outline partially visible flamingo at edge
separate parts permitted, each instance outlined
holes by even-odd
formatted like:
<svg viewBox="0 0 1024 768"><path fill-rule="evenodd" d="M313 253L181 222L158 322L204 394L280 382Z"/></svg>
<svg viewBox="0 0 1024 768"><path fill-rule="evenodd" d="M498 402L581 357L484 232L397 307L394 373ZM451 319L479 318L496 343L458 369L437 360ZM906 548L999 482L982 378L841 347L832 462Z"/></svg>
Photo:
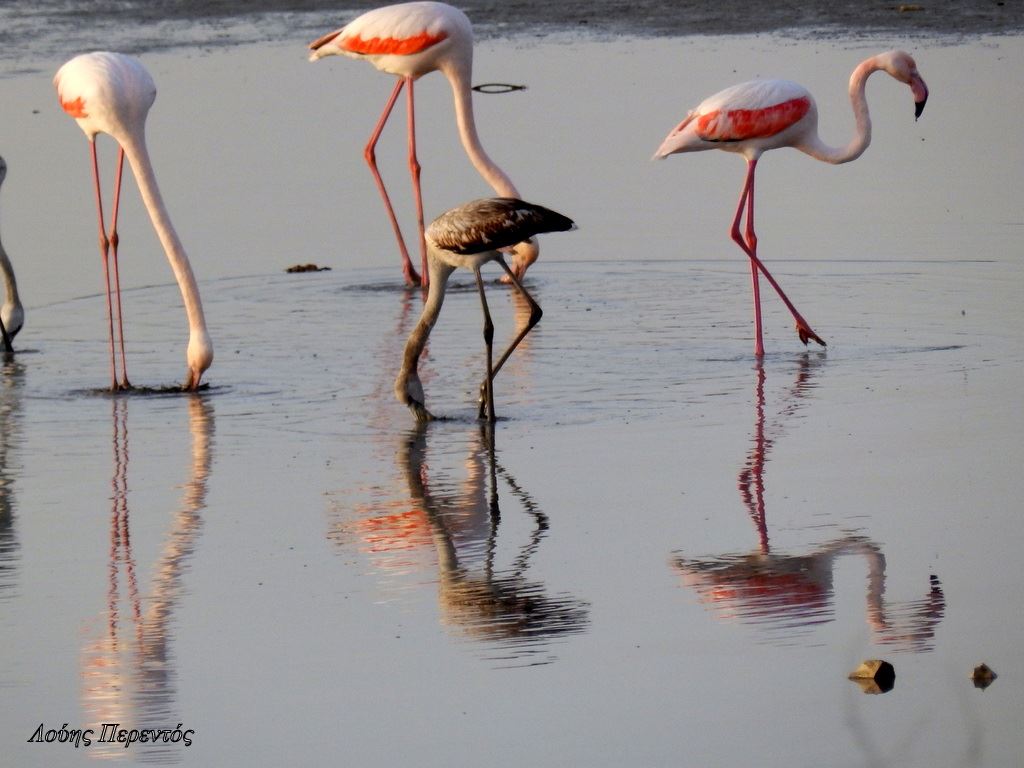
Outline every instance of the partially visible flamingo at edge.
<svg viewBox="0 0 1024 768"><path fill-rule="evenodd" d="M472 164L499 197L519 198L519 192L508 176L486 153L477 134L472 103L471 83L473 50L473 32L471 22L461 10L440 2L409 2L377 8L361 15L342 28L332 31L309 44L311 62L334 54L367 60L377 69L397 76L398 80L365 148L364 154L382 198L400 250L406 284L426 286L429 282L420 177L421 167L416 154L414 80L433 71L440 71L448 80L453 91L455 116L460 139ZM375 150L379 137L404 86L407 94L408 162L412 178L421 255L421 273L416 274L389 196L377 166ZM512 246L512 272L521 280L528 268L539 257L539 248L533 238Z"/></svg>
<svg viewBox="0 0 1024 768"><path fill-rule="evenodd" d="M754 227L754 182L757 163L763 151L790 146L824 162L838 164L858 159L871 142L871 122L865 94L866 81L873 72L882 71L910 87L915 103L915 119L922 114L928 95L927 86L918 72L914 59L906 52L895 50L873 56L858 64L850 77L849 92L855 120L855 135L845 147L829 147L819 137L817 131L817 107L811 94L801 86L788 80L754 80L730 87L706 99L669 133L654 155L658 159L677 153L719 149L743 155L747 162L747 172L731 228L731 237L750 258L755 330L755 356L764 356L758 271L763 274L793 315L800 340L805 344L812 340L824 346L825 342L810 327L757 256L757 240ZM745 229L740 230L745 214Z"/></svg>
<svg viewBox="0 0 1024 768"><path fill-rule="evenodd" d="M13 352L12 340L22 328L24 323L24 311L21 303L16 280L12 264L1 242L0 245L0 270L5 288L5 297L0 312L0 333L5 355L10 356ZM0 186L4 182L7 172L7 164L3 157L0 157Z"/></svg>
<svg viewBox="0 0 1024 768"><path fill-rule="evenodd" d="M213 347L207 329L197 283L184 248L172 224L158 187L145 142L145 120L156 97L155 82L140 61L123 53L93 52L74 57L60 68L53 79L63 111L74 118L89 140L99 225L99 244L105 279L110 342L111 386L112 391L131 389L126 370L118 265L118 243L117 223L123 162L126 156L135 177L144 203L180 288L189 325L189 339L186 354L187 372L183 390L199 389L201 376L213 361ZM119 146L110 228L105 225L95 139L98 132L110 135ZM108 263L113 260L113 293L115 298L122 367L120 381L117 376L111 279Z"/></svg>

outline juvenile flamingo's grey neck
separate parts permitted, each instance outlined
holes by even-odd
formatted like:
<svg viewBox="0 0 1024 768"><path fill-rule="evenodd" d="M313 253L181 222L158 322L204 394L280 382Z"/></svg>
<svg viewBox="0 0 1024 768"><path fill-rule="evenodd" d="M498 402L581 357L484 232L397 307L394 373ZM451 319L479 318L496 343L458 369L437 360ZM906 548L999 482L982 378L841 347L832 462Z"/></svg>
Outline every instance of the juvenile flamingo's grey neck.
<svg viewBox="0 0 1024 768"><path fill-rule="evenodd" d="M395 393L399 401L415 409L420 417L430 418L424 407L425 398L418 374L418 363L431 331L437 320L445 297L448 280L454 268L433 257L429 257L429 275L430 279L428 293L420 319L408 338L403 355L402 365L395 383Z"/></svg>
<svg viewBox="0 0 1024 768"><path fill-rule="evenodd" d="M861 63L852 73L849 84L849 93L855 120L855 135L845 147L831 147L825 144L816 133L806 142L798 147L803 151L821 161L833 164L842 164L859 158L871 143L871 121L865 93L867 78L880 68L875 58L870 58Z"/></svg>

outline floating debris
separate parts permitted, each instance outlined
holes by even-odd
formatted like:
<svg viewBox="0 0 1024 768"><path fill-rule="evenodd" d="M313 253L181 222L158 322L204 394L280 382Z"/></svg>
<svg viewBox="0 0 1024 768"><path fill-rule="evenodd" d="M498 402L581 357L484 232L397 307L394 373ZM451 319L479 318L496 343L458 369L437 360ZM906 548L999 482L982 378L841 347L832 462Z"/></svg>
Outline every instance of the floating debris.
<svg viewBox="0 0 1024 768"><path fill-rule="evenodd" d="M897 7L898 13L918 12L926 10L923 5L915 4L902 4Z"/></svg>
<svg viewBox="0 0 1024 768"><path fill-rule="evenodd" d="M864 693L873 694L887 693L893 689L895 680L895 674L894 667L887 661L875 659L862 662L854 671L849 674L848 678L858 683L861 687Z"/></svg>
<svg viewBox="0 0 1024 768"><path fill-rule="evenodd" d="M499 83L486 83L472 86L472 90L478 92L488 94L503 94L527 89L527 85L522 85Z"/></svg>
<svg viewBox="0 0 1024 768"><path fill-rule="evenodd" d="M983 690L990 686L997 677L996 673L986 664L982 663L974 668L972 675L972 680L976 688Z"/></svg>
<svg viewBox="0 0 1024 768"><path fill-rule="evenodd" d="M332 269L326 266L322 267L312 263L305 264L299 264L288 267L285 271L288 273L297 273L312 272L329 271Z"/></svg>

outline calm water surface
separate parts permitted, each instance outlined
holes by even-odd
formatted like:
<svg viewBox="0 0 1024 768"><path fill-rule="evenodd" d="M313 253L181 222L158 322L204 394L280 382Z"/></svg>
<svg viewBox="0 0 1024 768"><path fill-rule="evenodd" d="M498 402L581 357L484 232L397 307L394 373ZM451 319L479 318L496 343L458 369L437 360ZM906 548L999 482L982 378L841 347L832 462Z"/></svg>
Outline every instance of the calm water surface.
<svg viewBox="0 0 1024 768"><path fill-rule="evenodd" d="M422 363L429 408L447 418L420 430L391 394L401 350L421 308L418 295L398 288L397 256L360 152L390 85L355 62L306 63L299 38L270 45L169 51L144 57L161 88L148 131L158 177L199 276L217 355L202 395L106 396L104 319L84 137L58 110L49 80L64 53L5 66L3 240L16 265L29 316L0 381L0 738L11 765L150 764L185 765L321 764L1006 766L1019 762L1023 624L1019 584L1022 336L1018 146L996 140L1014 131L1022 106L994 96L1024 72L1024 39L988 38L958 45L892 38L841 43L761 37L481 43L477 79L527 83L527 91L476 100L482 138L528 196L574 216L581 230L547 238L528 282L546 315L499 378L494 432L474 420L482 363L480 306L468 277L458 276ZM933 95L918 124L904 87L871 80L876 142L858 163L833 169L794 153L773 153L759 167L759 251L829 348L803 350L782 307L766 294L767 358L753 362L746 266L725 233L742 177L742 162L718 153L648 162L661 137L702 95L746 75L786 74L817 92L824 135L835 144L846 139L845 78L859 59L896 43L912 48ZM182 378L185 328L176 287L137 201L128 193L121 232L131 378L154 388ZM430 213L487 192L458 148L443 80L426 78L419 88L425 192ZM35 729L67 728L193 728L192 745L28 744ZM896 665L895 689L873 696L845 678L860 660L877 656ZM409 216L400 127L378 149L404 218ZM524 311L516 297L497 285L490 293L499 341L510 338ZM983 660L1000 674L988 690L975 690L968 675ZM284 266L311 260L332 271L285 275Z"/></svg>

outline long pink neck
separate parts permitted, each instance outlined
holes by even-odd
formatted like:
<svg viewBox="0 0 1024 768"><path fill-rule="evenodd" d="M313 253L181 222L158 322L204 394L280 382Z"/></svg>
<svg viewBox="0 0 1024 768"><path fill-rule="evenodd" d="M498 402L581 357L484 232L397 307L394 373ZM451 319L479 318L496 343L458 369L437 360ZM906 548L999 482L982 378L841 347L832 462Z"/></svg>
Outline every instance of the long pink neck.
<svg viewBox="0 0 1024 768"><path fill-rule="evenodd" d="M452 65L444 69L453 91L456 120L461 141L472 163L484 179L495 191L497 195L505 197L520 197L518 190L503 170L494 163L481 145L476 129L472 103L472 94L470 81L471 65L471 57L461 65Z"/></svg>
<svg viewBox="0 0 1024 768"><path fill-rule="evenodd" d="M145 144L144 127L120 140L135 176L146 208L169 261L182 295L191 333L205 336L207 332L204 314L196 280L192 271L189 260L172 224L160 193Z"/></svg>
<svg viewBox="0 0 1024 768"><path fill-rule="evenodd" d="M855 120L855 135L845 147L831 147L823 143L816 133L803 145L798 148L819 160L833 164L842 164L856 159L862 155L871 142L871 121L865 91L867 79L873 72L880 68L873 57L859 64L850 76L849 93Z"/></svg>

